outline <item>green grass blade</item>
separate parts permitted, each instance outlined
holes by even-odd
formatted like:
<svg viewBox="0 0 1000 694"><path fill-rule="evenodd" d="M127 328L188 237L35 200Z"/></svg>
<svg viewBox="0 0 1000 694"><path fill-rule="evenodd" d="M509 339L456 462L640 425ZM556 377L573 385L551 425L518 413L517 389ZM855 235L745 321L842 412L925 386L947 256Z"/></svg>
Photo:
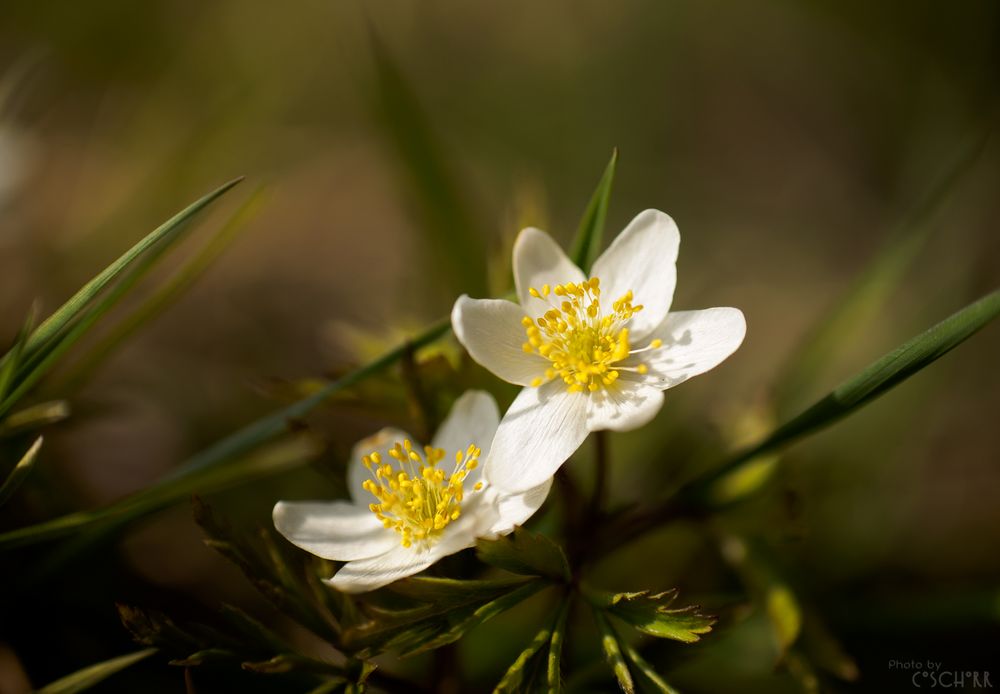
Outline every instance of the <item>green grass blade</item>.
<svg viewBox="0 0 1000 694"><path fill-rule="evenodd" d="M37 429L66 419L70 414L70 406L66 400L54 400L36 404L14 412L7 417L0 425L0 438L8 437L25 431Z"/></svg>
<svg viewBox="0 0 1000 694"><path fill-rule="evenodd" d="M115 275L127 270L123 277L90 306L81 304L64 325L65 330L54 334L39 346L35 352L26 359L14 389L0 404L0 418L5 414L40 381L51 368L161 260L194 214L235 184L235 181L191 206L161 227L169 229L168 235L157 237L164 242L146 246L143 253L135 257ZM42 331L43 323L29 341Z"/></svg>
<svg viewBox="0 0 1000 694"><path fill-rule="evenodd" d="M259 187L197 254L131 314L117 325L114 329L89 351L62 383L53 387L54 391L64 393L78 390L114 352L119 347L147 323L161 314L188 290L222 254L261 210L264 200L263 189Z"/></svg>
<svg viewBox="0 0 1000 694"><path fill-rule="evenodd" d="M989 138L979 138L962 152L956 161L933 186L931 190L889 235L888 241L849 290L816 326L791 358L775 389L779 412L787 412L813 385L826 366L831 363L842 346L844 335L855 334L876 316L907 270L927 243L936 227L928 221L950 199L958 184L979 160Z"/></svg>
<svg viewBox="0 0 1000 694"><path fill-rule="evenodd" d="M371 41L375 72L372 106L386 138L396 154L403 180L417 207L426 245L437 254L435 260L454 283L454 290L480 296L487 294L486 277L484 270L486 257L484 238L462 193L460 184L447 163L442 144L438 139L416 93L384 45L373 32Z"/></svg>
<svg viewBox="0 0 1000 694"><path fill-rule="evenodd" d="M559 694L562 690L562 670L561 665L563 645L565 641L566 628L573 595L568 593L563 599L553 627L546 664L546 680L548 691L554 694Z"/></svg>
<svg viewBox="0 0 1000 694"><path fill-rule="evenodd" d="M190 205L163 224L141 240L86 284L37 328L29 338L26 347L28 354L32 353L58 334L84 310L96 296L112 282L136 260L150 249L159 244L168 245L175 239L193 217L240 182L241 178L229 182Z"/></svg>
<svg viewBox="0 0 1000 694"><path fill-rule="evenodd" d="M91 688L107 678L156 653L158 649L154 648L148 648L133 653L121 656L96 664L89 666L60 679L38 690L37 694L75 694Z"/></svg>
<svg viewBox="0 0 1000 694"><path fill-rule="evenodd" d="M136 506L136 497L131 497L98 510L71 514L38 524L0 534L0 550L64 537L88 528L108 525L117 526L183 499L192 491L199 491L205 476L217 475L236 484L240 482L240 465L226 466L229 462L288 431L289 422L302 418L331 396L362 381L395 363L410 349L417 349L438 339L450 331L450 321L446 318L434 324L417 337L364 366L329 384L312 395L262 418L197 454L153 486L138 495L140 499L153 496L159 499L157 504L141 503Z"/></svg>
<svg viewBox="0 0 1000 694"><path fill-rule="evenodd" d="M604 613L599 608L594 608L593 615L600 635L602 649L608 663L611 667L622 690L627 694L633 694L635 690L634 683L617 637Z"/></svg>
<svg viewBox="0 0 1000 694"><path fill-rule="evenodd" d="M29 310L29 314L10 349L0 360L0 403L4 400L12 384L23 354L29 336L33 330L37 312L37 303Z"/></svg>
<svg viewBox="0 0 1000 694"><path fill-rule="evenodd" d="M2 507L13 495L24 481L33 468L38 454L43 442L43 438L39 437L24 455L9 474L6 479L0 487L0 507Z"/></svg>
<svg viewBox="0 0 1000 694"><path fill-rule="evenodd" d="M639 683L639 690L653 694L679 694L678 690L669 685L641 655L637 650L625 641L619 640L620 644L628 662L632 666L631 669Z"/></svg>
<svg viewBox="0 0 1000 694"><path fill-rule="evenodd" d="M615 149L589 202L582 218L572 245L570 258L587 273L601 251L605 224L618 158L618 150Z"/></svg>
<svg viewBox="0 0 1000 694"><path fill-rule="evenodd" d="M742 452L685 489L700 494L708 485L744 463L762 454L773 451L819 430L850 414L924 368L966 340L1000 314L1000 290L996 290L949 317L880 358L807 409L774 431L758 444Z"/></svg>

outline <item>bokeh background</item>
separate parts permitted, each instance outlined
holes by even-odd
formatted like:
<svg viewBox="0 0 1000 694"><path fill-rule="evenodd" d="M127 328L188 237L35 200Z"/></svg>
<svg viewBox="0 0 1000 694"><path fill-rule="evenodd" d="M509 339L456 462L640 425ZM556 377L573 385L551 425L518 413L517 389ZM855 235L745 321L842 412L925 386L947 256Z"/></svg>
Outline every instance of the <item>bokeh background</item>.
<svg viewBox="0 0 1000 694"><path fill-rule="evenodd" d="M49 312L138 238L192 200L237 175L248 179L195 233L195 245L251 190L264 185L265 204L224 255L188 293L112 355L70 398L74 415L48 432L45 453L32 482L0 519L2 530L107 503L156 480L193 452L278 405L319 377L342 372L448 311L457 293L500 293L509 283L509 247L519 227L535 224L567 243L613 147L621 154L608 223L610 234L647 206L674 216L683 235L675 307L739 306L748 317L748 341L724 366L671 392L655 426L612 439L612 498L624 505L696 468L705 453L759 434L778 413L766 407L794 350L885 247L919 237L918 252L866 321L847 326L816 379L788 401L804 405L885 351L995 287L1000 276L1000 146L991 140L1000 93L1000 7L994 2L570 2L272 3L253 0L42 3L12 1L0 7L0 337L12 340L34 298ZM833 689L903 692L908 683L888 661L936 659L956 668L996 671L1000 638L1000 429L999 330L994 326L845 423L790 449L769 489L710 527L679 523L609 557L596 573L610 588L682 587L684 598L717 606L739 601L731 533L750 538L790 574L856 665L858 677ZM195 612L231 600L284 629L242 576L204 546L184 504L25 587L10 588L16 573L50 556L46 546L7 557L0 620L0 692L23 692L89 663L133 649L114 612L115 600ZM391 382L367 391L367 405L346 398L313 419L330 450L307 468L214 496L212 502L241 523L266 523L276 499L338 495L345 450L385 422L415 426ZM687 692L801 691L802 682L779 666L766 620L751 606L729 612L714 634L694 648L669 643L656 652L672 681ZM463 666L477 689L489 687L536 625L530 611L511 614L463 644ZM107 682L97 691L183 691L183 673L161 661L146 663ZM466 384L486 385L503 400L513 394L444 346L461 375L441 397ZM928 212L920 205L969 151L980 152ZM240 678L231 691L281 690L278 681ZM593 658L580 624L575 662ZM584 484L590 467L586 451L571 465Z"/></svg>

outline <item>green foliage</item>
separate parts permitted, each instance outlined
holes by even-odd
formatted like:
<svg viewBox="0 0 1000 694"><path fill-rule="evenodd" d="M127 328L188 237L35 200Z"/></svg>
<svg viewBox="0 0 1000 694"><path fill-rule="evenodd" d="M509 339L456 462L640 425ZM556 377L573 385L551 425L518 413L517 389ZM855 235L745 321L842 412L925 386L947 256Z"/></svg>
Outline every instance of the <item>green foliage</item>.
<svg viewBox="0 0 1000 694"><path fill-rule="evenodd" d="M670 608L677 597L676 589L655 594L648 591L617 593L588 589L586 595L591 604L626 622L635 628L650 635L690 643L698 641L701 635L708 633L715 622L715 618L700 613L698 606L688 606L680 608Z"/></svg>
<svg viewBox="0 0 1000 694"><path fill-rule="evenodd" d="M617 636L601 610L594 608L593 616L599 632L602 650L608 663L611 667L621 689L627 694L633 694L635 690L634 683Z"/></svg>
<svg viewBox="0 0 1000 694"><path fill-rule="evenodd" d="M680 694L677 690L668 684L640 654L632 645L625 641L619 639L619 644L626 657L630 671L638 685L639 690L648 694Z"/></svg>
<svg viewBox="0 0 1000 694"><path fill-rule="evenodd" d="M522 692L529 694L535 692L559 693L562 687L560 661L567 619L571 601L568 595L563 598L550 624L541 629L508 669L494 690L495 694L507 693L512 694Z"/></svg>
<svg viewBox="0 0 1000 694"><path fill-rule="evenodd" d="M516 574L545 577L557 581L568 581L570 577L570 569L562 548L543 535L530 532L522 528L516 528L512 535L499 537L495 540L480 540L477 544L477 555L481 561Z"/></svg>
<svg viewBox="0 0 1000 694"><path fill-rule="evenodd" d="M58 680L38 690L36 694L74 694L87 690L120 671L125 669L157 652L157 648L149 648L114 658L84 668Z"/></svg>
<svg viewBox="0 0 1000 694"><path fill-rule="evenodd" d="M4 505L16 491L24 481L31 470L32 470L43 441L43 437L38 437L35 441L8 475L0 487L0 508Z"/></svg>
<svg viewBox="0 0 1000 694"><path fill-rule="evenodd" d="M615 149L587 206L578 228L569 256L584 272L588 271L601 252L604 229L618 158L618 150Z"/></svg>

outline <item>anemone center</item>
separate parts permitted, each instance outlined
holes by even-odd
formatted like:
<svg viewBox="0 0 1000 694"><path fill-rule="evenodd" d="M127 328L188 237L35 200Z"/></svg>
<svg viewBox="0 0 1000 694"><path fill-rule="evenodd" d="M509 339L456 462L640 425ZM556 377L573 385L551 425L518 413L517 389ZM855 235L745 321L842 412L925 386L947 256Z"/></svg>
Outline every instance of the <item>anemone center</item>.
<svg viewBox="0 0 1000 694"><path fill-rule="evenodd" d="M456 451L454 472L446 473L439 465L446 455L445 449L424 446L422 453L408 440L396 443L387 451L393 462L386 461L377 450L365 456L361 460L372 477L363 483L363 488L374 496L378 502L369 505L369 509L382 522L384 527L399 533L403 547L410 547L415 542L435 542L446 526L460 517L464 493L463 485L469 473L477 467L481 449L471 443L464 451ZM476 482L473 491L480 491L483 482Z"/></svg>
<svg viewBox="0 0 1000 694"><path fill-rule="evenodd" d="M633 303L634 298L631 289L612 302L608 312L601 304L600 278L593 277L580 283L569 283L552 286L546 284L539 289L529 288L530 295L549 304L550 308L538 319L525 316L522 320L527 340L523 345L524 351L542 356L550 362L544 377L534 378L530 385L537 386L557 378L562 380L570 392L596 391L613 386L622 371L634 371L643 374L648 370L644 364L625 368L621 363L632 353L627 322L644 307Z"/></svg>

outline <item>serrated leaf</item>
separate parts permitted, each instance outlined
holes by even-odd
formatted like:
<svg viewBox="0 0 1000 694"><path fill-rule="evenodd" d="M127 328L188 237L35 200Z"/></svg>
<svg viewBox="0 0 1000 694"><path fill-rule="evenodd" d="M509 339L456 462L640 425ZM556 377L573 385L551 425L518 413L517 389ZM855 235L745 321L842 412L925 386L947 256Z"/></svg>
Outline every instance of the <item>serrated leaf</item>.
<svg viewBox="0 0 1000 694"><path fill-rule="evenodd" d="M158 649L154 648L148 648L133 653L121 656L89 666L60 679L38 690L36 694L75 694L91 688L107 678L156 653Z"/></svg>
<svg viewBox="0 0 1000 694"><path fill-rule="evenodd" d="M543 535L531 532L519 527L509 536L502 536L495 540L478 540L476 547L476 554L481 561L516 574L541 576L558 581L569 581L571 576L570 569L563 550L551 540Z"/></svg>
<svg viewBox="0 0 1000 694"><path fill-rule="evenodd" d="M683 488L681 494L703 498L713 483L747 461L780 448L826 427L854 412L935 361L980 330L1000 314L1000 290L995 290L878 359L803 412L774 431L758 444L738 454L723 464Z"/></svg>
<svg viewBox="0 0 1000 694"><path fill-rule="evenodd" d="M586 595L592 604L621 619L642 632L661 638L667 638L687 643L699 641L700 635L710 632L716 618L699 613L697 605L671 609L671 605L676 599L677 593L676 589L655 594L648 591L616 593L588 590Z"/></svg>
<svg viewBox="0 0 1000 694"><path fill-rule="evenodd" d="M2 485L0 485L0 508L11 498L27 477L34 465L38 454L43 442L43 438L39 437L32 445L8 475Z"/></svg>
<svg viewBox="0 0 1000 694"><path fill-rule="evenodd" d="M627 694L633 694L635 690L632 677L622 652L620 644L607 619L598 608L593 609L594 619L600 635L602 650L608 663L612 669L621 689Z"/></svg>
<svg viewBox="0 0 1000 694"><path fill-rule="evenodd" d="M598 184L585 210L571 247L570 257L585 273L589 272L591 266L600 253L608 207L619 153L615 148Z"/></svg>

